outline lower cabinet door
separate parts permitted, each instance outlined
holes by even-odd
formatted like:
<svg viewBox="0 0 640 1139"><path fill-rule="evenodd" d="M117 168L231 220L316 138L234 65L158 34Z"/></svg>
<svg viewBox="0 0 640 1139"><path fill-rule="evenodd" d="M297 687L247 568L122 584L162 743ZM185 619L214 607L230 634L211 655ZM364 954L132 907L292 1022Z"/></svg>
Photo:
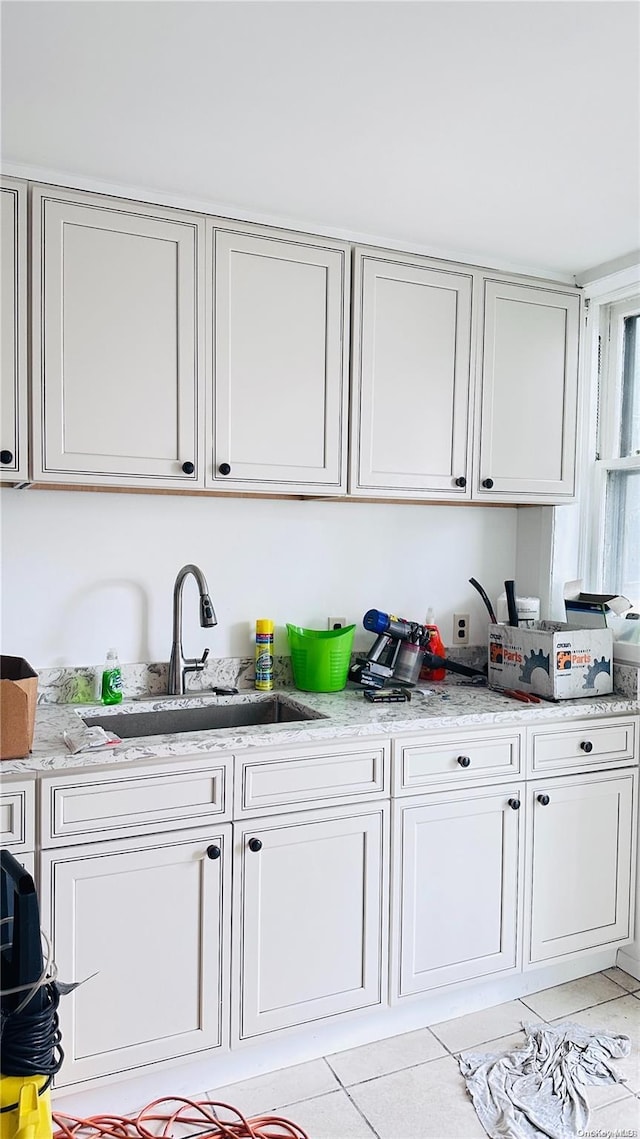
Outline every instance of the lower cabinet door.
<svg viewBox="0 0 640 1139"><path fill-rule="evenodd" d="M388 883L386 869L388 803L379 803L366 810L354 808L317 811L258 819L234 826L234 953L236 1005L232 1022L235 1040L241 1040L381 1003L385 987Z"/></svg>
<svg viewBox="0 0 640 1139"><path fill-rule="evenodd" d="M34 852L14 852L8 848L16 860L27 872L32 878L37 888L37 878L35 866L36 862Z"/></svg>
<svg viewBox="0 0 640 1139"><path fill-rule="evenodd" d="M545 780L528 787L529 833L527 856L527 880L529 887L527 902L527 961L531 964L549 961L607 944L627 940L631 935L631 893L634 887L633 860L634 851L633 828L636 772L632 771L617 772Z"/></svg>
<svg viewBox="0 0 640 1139"><path fill-rule="evenodd" d="M517 909L522 820L522 785L517 783L490 789L472 789L399 802L395 804L394 833L394 996L401 998L470 979L485 977L515 969L517 962Z"/></svg>
<svg viewBox="0 0 640 1139"><path fill-rule="evenodd" d="M223 1041L223 1008L226 1004L228 958L224 946L230 896L230 825L158 838L140 838L134 843L122 840L45 852L42 856L42 922L51 931L59 977L65 982L82 982L74 992L61 998L59 1014L65 1060L55 1084L59 1088L107 1074L126 1072L146 1064L219 1046Z"/></svg>

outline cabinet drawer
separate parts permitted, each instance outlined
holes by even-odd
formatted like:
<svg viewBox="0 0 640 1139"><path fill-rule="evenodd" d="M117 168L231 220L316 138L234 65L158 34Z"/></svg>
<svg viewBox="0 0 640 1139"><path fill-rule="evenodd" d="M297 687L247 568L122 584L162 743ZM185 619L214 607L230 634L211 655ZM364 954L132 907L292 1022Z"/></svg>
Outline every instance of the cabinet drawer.
<svg viewBox="0 0 640 1139"><path fill-rule="evenodd" d="M521 758L520 734L516 731L486 731L486 733L469 735L461 733L424 737L406 741L395 741L394 776L394 795L408 795L426 787L454 788L472 782L484 783L520 774Z"/></svg>
<svg viewBox="0 0 640 1139"><path fill-rule="evenodd" d="M44 778L41 783L42 846L52 846L113 838L204 825L210 819L221 820L227 812L227 791L231 757L207 764L206 757L195 763L187 763L178 768L171 766L163 770L158 767L123 771L117 769L84 775Z"/></svg>
<svg viewBox="0 0 640 1139"><path fill-rule="evenodd" d="M0 796L0 846L9 849L13 854L35 849L35 782L31 780L21 780L13 782L4 779Z"/></svg>
<svg viewBox="0 0 640 1139"><path fill-rule="evenodd" d="M633 717L601 721L591 720L565 726L556 725L529 731L529 754L530 774L551 773L571 773L614 765L630 765L637 761L638 722Z"/></svg>
<svg viewBox="0 0 640 1139"><path fill-rule="evenodd" d="M274 813L295 805L319 806L333 802L337 799L355 801L389 796L389 744L385 741L372 746L354 745L342 745L339 750L317 749L282 751L265 760L256 758L237 759L236 788L236 813L240 816L249 813Z"/></svg>

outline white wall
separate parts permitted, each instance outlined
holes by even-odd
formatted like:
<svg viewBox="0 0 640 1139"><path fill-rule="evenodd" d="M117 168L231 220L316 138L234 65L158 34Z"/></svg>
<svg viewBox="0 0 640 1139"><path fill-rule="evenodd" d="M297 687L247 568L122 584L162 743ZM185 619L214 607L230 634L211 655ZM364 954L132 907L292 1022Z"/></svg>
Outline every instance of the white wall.
<svg viewBox="0 0 640 1139"><path fill-rule="evenodd" d="M271 617L277 624L276 652L286 652L286 621L324 629L328 615L344 616L358 625L356 645L369 645L372 639L360 626L365 611L373 607L423 621L427 606L433 606L445 643L451 644L453 611L471 614L470 643L485 643L487 612L467 579L475 575L495 601L505 578L515 576L518 511L506 508L237 499L4 489L0 495L2 514L2 652L25 657L36 668L102 663L107 647L116 646L123 662L168 660L171 643L172 588L176 573L185 562L194 561L206 574L219 624L215 630L199 629L194 582L185 583L184 652L194 656L208 644L212 656L251 655L253 623L257 617Z"/></svg>
<svg viewBox="0 0 640 1139"><path fill-rule="evenodd" d="M517 595L539 597L541 604L541 616L564 619L564 609L560 614L552 612L551 580L555 516L555 508L550 506L521 508L518 512L516 579ZM568 508L562 506L560 514Z"/></svg>

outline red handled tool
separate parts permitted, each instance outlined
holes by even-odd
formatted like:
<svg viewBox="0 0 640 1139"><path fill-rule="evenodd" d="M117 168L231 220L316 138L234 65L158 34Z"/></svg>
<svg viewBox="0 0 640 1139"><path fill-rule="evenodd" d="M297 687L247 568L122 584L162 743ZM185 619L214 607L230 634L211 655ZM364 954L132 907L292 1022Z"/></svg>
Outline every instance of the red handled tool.
<svg viewBox="0 0 640 1139"><path fill-rule="evenodd" d="M521 690L516 690L504 688L495 688L494 690L499 692L504 695L508 696L525 703L541 703L541 698L534 694L525 692Z"/></svg>

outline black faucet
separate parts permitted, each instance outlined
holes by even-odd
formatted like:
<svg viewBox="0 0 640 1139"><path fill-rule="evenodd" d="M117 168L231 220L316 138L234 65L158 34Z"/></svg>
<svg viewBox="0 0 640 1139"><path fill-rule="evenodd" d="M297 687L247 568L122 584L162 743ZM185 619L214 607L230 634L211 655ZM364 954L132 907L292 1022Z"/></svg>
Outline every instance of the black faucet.
<svg viewBox="0 0 640 1139"><path fill-rule="evenodd" d="M206 648L201 660L184 658L182 648L182 594L185 578L191 574L196 580L200 595L200 625L205 628L212 628L218 623L210 597L206 580L201 570L193 564L187 564L180 569L176 578L173 595L173 641L169 666L168 691L169 695L183 695L185 687L185 676L188 671L202 671L210 651Z"/></svg>

